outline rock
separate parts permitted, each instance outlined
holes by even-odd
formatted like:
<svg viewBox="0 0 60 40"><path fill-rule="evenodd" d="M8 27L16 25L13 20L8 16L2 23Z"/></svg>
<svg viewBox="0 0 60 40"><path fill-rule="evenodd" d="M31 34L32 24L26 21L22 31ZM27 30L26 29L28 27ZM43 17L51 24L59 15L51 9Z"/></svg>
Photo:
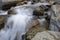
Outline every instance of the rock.
<svg viewBox="0 0 60 40"><path fill-rule="evenodd" d="M15 1L11 2L3 3L2 8L2 10L8 10L12 7L15 7L17 3L21 2L19 1Z"/></svg>
<svg viewBox="0 0 60 40"><path fill-rule="evenodd" d="M31 23L35 25L31 28L30 29L23 37L24 39L22 40L27 40L25 39L29 40L27 39L31 40L38 32L42 32L46 30L47 30L48 24L46 22L44 26L43 24L42 26L39 24L36 25L36 21L35 23Z"/></svg>
<svg viewBox="0 0 60 40"><path fill-rule="evenodd" d="M37 3L41 1L39 0L31 0L32 4L36 4Z"/></svg>
<svg viewBox="0 0 60 40"><path fill-rule="evenodd" d="M60 32L48 31L43 31L45 32L40 32L35 35L31 40L60 40Z"/></svg>
<svg viewBox="0 0 60 40"><path fill-rule="evenodd" d="M6 21L7 15L0 15L0 29L4 27L4 21Z"/></svg>
<svg viewBox="0 0 60 40"><path fill-rule="evenodd" d="M36 8L33 12L33 15L38 16L43 16L44 12L42 8L40 7Z"/></svg>
<svg viewBox="0 0 60 40"><path fill-rule="evenodd" d="M59 21L60 17L60 5L53 5L53 7L52 7L54 12L51 17L49 29L53 31L60 31L60 21L59 23L60 19Z"/></svg>
<svg viewBox="0 0 60 40"><path fill-rule="evenodd" d="M19 2L15 5L18 6L23 5L28 3L26 2L28 1L22 1L24 2Z"/></svg>
<svg viewBox="0 0 60 40"><path fill-rule="evenodd" d="M23 3L25 2L20 2L15 5L19 6L25 4Z"/></svg>
<svg viewBox="0 0 60 40"><path fill-rule="evenodd" d="M8 15L16 14L16 13L13 9L9 9L8 11Z"/></svg>
<svg viewBox="0 0 60 40"><path fill-rule="evenodd" d="M0 15L0 24L2 24L2 23L6 17L6 15Z"/></svg>
<svg viewBox="0 0 60 40"><path fill-rule="evenodd" d="M27 29L29 25L30 26L29 29L33 28L40 24L38 20L36 20L32 19L27 25Z"/></svg>

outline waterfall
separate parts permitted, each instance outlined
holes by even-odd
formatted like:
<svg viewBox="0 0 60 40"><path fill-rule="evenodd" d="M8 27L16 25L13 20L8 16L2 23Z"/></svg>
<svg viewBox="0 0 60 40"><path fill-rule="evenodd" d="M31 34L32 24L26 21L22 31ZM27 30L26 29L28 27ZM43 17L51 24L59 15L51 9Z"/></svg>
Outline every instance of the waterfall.
<svg viewBox="0 0 60 40"><path fill-rule="evenodd" d="M5 25L5 26L0 32L0 40L22 40L22 35L24 34L29 30L30 26L28 24L28 28L26 27L29 22L30 22L33 17L32 15L33 11L32 11L28 8L23 8L25 7L21 8L18 8L13 11L16 11L16 14L14 15L10 15L12 16L8 17L7 22Z"/></svg>

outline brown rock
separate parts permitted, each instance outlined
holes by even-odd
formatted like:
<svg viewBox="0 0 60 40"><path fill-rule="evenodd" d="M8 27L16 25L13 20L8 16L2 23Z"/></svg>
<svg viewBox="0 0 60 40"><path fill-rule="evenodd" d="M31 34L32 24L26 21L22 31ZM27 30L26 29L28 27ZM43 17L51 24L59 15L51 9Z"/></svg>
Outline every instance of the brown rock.
<svg viewBox="0 0 60 40"><path fill-rule="evenodd" d="M4 27L4 21L6 20L7 16L8 15L0 15L0 29Z"/></svg>
<svg viewBox="0 0 60 40"><path fill-rule="evenodd" d="M9 9L11 10L8 10L8 15L13 14L15 14L15 11L13 9Z"/></svg>
<svg viewBox="0 0 60 40"><path fill-rule="evenodd" d="M37 9L33 11L33 15L38 16L43 16L44 12L42 8L40 6L39 8L35 8Z"/></svg>
<svg viewBox="0 0 60 40"><path fill-rule="evenodd" d="M48 25L47 25L47 22L46 25L42 25L41 27L40 24L37 25L35 25L36 24L36 21L35 24L33 23L32 24L34 24L35 26L31 28L30 30L24 35L24 39L23 40L26 40L27 39L31 40L39 32L42 32L44 31L47 30L47 27ZM39 23L39 22L38 22Z"/></svg>
<svg viewBox="0 0 60 40"><path fill-rule="evenodd" d="M22 1L24 2L19 2L15 5L17 6L24 5L22 4L27 4L27 1Z"/></svg>

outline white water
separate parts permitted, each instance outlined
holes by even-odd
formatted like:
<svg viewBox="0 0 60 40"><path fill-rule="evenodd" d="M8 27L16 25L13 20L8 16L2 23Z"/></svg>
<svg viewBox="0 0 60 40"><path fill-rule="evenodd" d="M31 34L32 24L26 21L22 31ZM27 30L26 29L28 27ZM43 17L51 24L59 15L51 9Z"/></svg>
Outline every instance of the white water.
<svg viewBox="0 0 60 40"><path fill-rule="evenodd" d="M35 7L36 8L38 6L42 5L42 4L45 4L45 3L42 3L42 4L38 3L36 5L31 5L29 4L29 5L22 5L22 6L19 6L12 9L17 13L16 15L12 15L7 19L7 23L5 24L5 27L2 30L0 30L0 40L22 40L22 35L25 34L29 30L29 28L31 28L32 27L26 24L29 24L29 23L32 20L33 17L32 15L33 14L33 9L31 9L30 7L33 7L33 8ZM26 6L28 6L27 8ZM26 26L28 26L27 28ZM25 6L23 7L23 6ZM15 39L15 38L17 38ZM40 5L39 5L40 4Z"/></svg>
<svg viewBox="0 0 60 40"><path fill-rule="evenodd" d="M26 27L29 22L29 20L30 22L33 17L32 15L32 11L30 11L30 9L25 8L27 9L24 8L20 8L16 10L17 15L16 13L16 15L11 15L7 20L7 22L4 28L4 30L3 28L0 32L0 40L18 40L22 40L22 35L24 34L29 30L30 26L28 24L28 28ZM16 37L17 35L17 38ZM15 39L15 38L16 38L16 39Z"/></svg>

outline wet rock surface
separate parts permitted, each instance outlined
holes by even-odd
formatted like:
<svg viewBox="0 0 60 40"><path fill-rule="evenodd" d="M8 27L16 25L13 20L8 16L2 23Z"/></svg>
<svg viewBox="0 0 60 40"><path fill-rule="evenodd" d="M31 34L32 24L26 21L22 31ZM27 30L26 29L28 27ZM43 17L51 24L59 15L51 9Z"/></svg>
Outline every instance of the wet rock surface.
<svg viewBox="0 0 60 40"><path fill-rule="evenodd" d="M0 15L0 29L4 27L4 21L6 20L7 16L8 15Z"/></svg>
<svg viewBox="0 0 60 40"><path fill-rule="evenodd" d="M35 23L36 25L29 30L24 36L23 34L23 40L31 40L38 32L42 32L48 29L48 23L46 22L44 22L43 26L40 22L40 24L36 24L36 21Z"/></svg>

